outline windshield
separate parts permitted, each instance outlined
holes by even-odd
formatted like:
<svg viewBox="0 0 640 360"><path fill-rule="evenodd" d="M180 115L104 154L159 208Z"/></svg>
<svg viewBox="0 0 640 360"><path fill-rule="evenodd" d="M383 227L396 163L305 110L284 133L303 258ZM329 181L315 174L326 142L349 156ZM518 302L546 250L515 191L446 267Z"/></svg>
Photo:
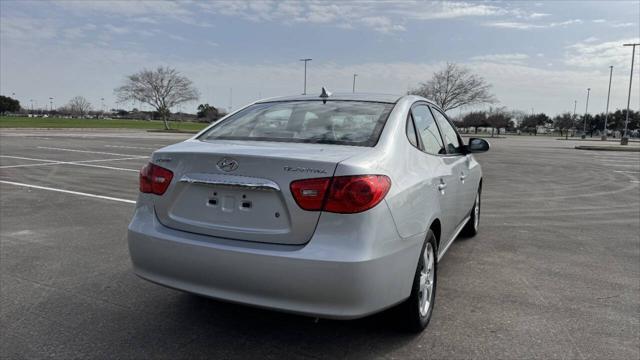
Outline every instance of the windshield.
<svg viewBox="0 0 640 360"><path fill-rule="evenodd" d="M374 146L377 142L385 122L394 104L359 101L328 101L324 103L320 101L291 101L253 104L216 125L200 136L200 140L212 140L217 139L319 143L364 146Z"/></svg>

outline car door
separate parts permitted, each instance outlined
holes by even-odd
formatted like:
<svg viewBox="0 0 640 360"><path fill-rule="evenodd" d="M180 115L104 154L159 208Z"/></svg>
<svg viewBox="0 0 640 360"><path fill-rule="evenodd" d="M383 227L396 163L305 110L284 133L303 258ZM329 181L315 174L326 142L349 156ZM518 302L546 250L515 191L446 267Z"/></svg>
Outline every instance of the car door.
<svg viewBox="0 0 640 360"><path fill-rule="evenodd" d="M455 215L456 230L458 230L466 219L473 204L473 199L475 199L475 190L471 189L473 187L470 176L470 159L464 151L462 140L458 133L442 111L432 105L431 109L441 131L447 154L445 158L445 161L452 171L451 186L455 194L454 199L455 203L453 212Z"/></svg>
<svg viewBox="0 0 640 360"><path fill-rule="evenodd" d="M430 173L431 179L433 186L438 192L441 216L441 247L454 234L457 223L456 190L455 174L451 165L452 159L446 152L445 145L436 121L431 111L426 103L415 103L411 109L411 116L417 134L418 148L424 152L425 163L425 174ZM432 168L427 170L426 166L430 166ZM430 163L426 164L427 159Z"/></svg>

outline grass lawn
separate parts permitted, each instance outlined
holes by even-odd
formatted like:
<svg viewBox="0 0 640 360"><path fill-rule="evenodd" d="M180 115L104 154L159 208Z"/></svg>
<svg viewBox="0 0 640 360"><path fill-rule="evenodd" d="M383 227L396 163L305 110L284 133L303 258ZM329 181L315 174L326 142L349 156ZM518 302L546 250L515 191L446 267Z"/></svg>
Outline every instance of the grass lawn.
<svg viewBox="0 0 640 360"><path fill-rule="evenodd" d="M163 121L152 121L119 119L77 119L55 118L39 118L17 117L0 116L0 128L112 128L135 129L160 130L164 129ZM170 127L176 130L197 131L202 129L209 124L204 123L186 122L170 122Z"/></svg>

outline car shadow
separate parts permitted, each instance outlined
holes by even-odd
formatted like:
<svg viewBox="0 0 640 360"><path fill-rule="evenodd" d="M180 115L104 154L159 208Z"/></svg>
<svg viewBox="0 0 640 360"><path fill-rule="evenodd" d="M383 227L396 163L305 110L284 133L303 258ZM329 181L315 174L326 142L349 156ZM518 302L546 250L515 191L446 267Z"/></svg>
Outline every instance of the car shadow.
<svg viewBox="0 0 640 360"><path fill-rule="evenodd" d="M380 357L417 339L418 335L402 330L396 311L390 310L364 318L355 320L334 320L318 319L229 303L185 293L181 293L173 304L182 323L196 329L199 335L182 350L190 354L211 354L212 350L221 355L248 358L255 356L262 357L311 357L315 358L332 357L344 357L361 358ZM179 324L176 332L183 330ZM224 340L219 342L221 333ZM219 340L212 343L211 338Z"/></svg>

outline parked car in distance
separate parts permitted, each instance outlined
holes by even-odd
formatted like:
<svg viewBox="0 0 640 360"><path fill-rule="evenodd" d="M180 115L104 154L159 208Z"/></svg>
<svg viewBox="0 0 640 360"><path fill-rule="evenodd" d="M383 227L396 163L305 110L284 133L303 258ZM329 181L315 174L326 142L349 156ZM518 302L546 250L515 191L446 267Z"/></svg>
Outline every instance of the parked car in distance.
<svg viewBox="0 0 640 360"><path fill-rule="evenodd" d="M227 116L190 139L155 151L150 161L140 172L140 194L127 235L134 273L154 283L213 298L323 318L356 319L396 306L408 328L419 332L427 326L434 307L438 263L459 233L475 236L479 225L483 171L472 153L487 151L490 145L483 139L470 139L466 145L443 111L422 97L363 94L330 95L323 90L323 96L311 95L266 99L251 104Z"/></svg>

